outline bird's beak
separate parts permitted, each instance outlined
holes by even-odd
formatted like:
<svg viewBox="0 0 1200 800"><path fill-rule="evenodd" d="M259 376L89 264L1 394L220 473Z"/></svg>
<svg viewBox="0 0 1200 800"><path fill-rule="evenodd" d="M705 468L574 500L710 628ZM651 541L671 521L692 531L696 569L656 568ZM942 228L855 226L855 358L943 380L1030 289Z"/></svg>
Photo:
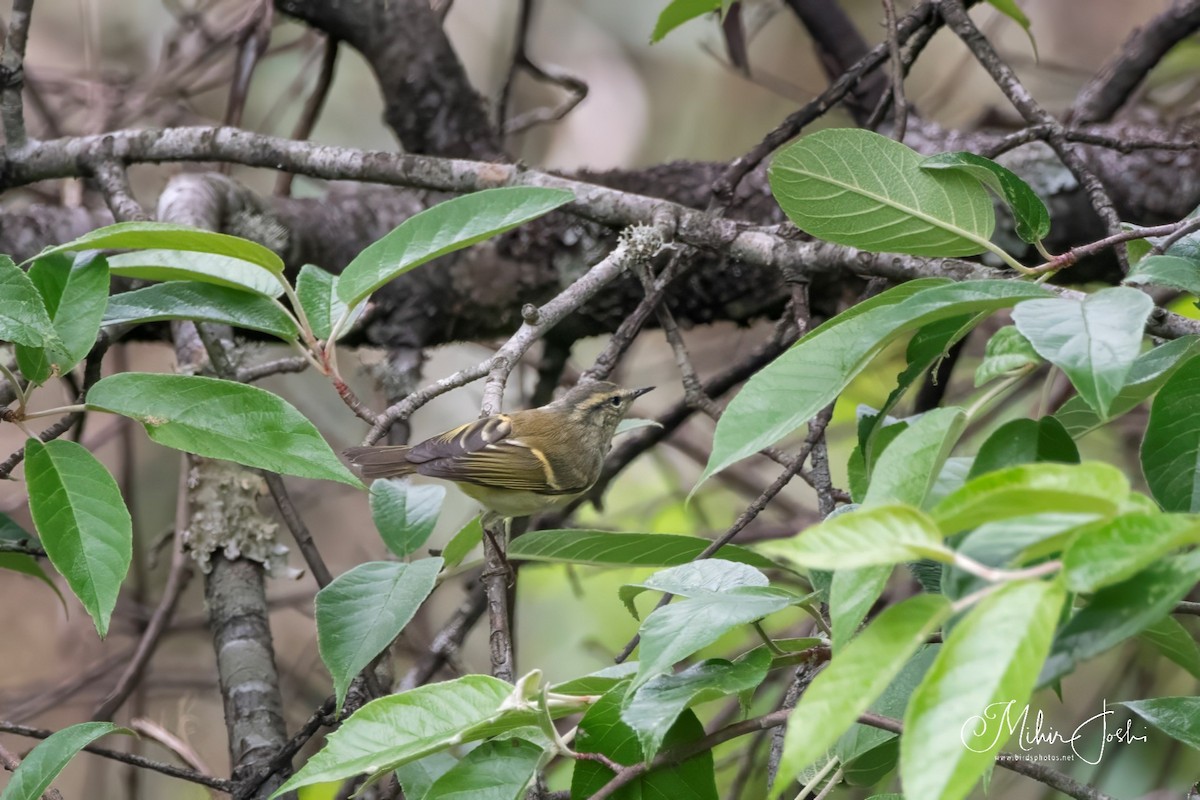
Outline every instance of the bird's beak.
<svg viewBox="0 0 1200 800"><path fill-rule="evenodd" d="M632 390L628 394L630 401L651 391L657 387L651 386L647 387L644 387Z"/></svg>

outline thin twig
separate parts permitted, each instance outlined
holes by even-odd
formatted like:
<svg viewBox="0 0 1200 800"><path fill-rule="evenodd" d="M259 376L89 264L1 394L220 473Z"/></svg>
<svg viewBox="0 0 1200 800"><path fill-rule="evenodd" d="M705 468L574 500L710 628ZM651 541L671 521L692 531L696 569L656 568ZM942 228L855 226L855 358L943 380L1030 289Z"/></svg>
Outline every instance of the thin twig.
<svg viewBox="0 0 1200 800"><path fill-rule="evenodd" d="M400 682L398 689L404 691L426 684L447 661L454 659L465 638L475 624L480 619L487 608L487 600L483 585L479 583L469 589L467 598L459 607L444 626L434 637L426 653L409 671Z"/></svg>
<svg viewBox="0 0 1200 800"><path fill-rule="evenodd" d="M1162 59L1174 45L1191 35L1200 25L1200 3L1195 0L1177 1L1169 5L1163 12L1133 32L1116 53L1078 93L1068 116L1075 122L1084 123L1105 121L1116 113L1146 76Z"/></svg>
<svg viewBox="0 0 1200 800"><path fill-rule="evenodd" d="M583 80L557 67L539 65L530 58L528 50L528 39L533 10L534 0L521 0L518 13L513 56L497 105L498 125L505 135L515 135L537 125L562 119L588 95L589 87ZM509 118L512 93L517 74L520 70L524 70L536 80L563 88L568 94L567 98L554 107L537 108Z"/></svg>
<svg viewBox="0 0 1200 800"><path fill-rule="evenodd" d="M1156 237L1168 237L1166 241L1152 248L1151 252L1160 247L1159 255L1180 238L1200 228L1200 218L1191 218L1164 225L1126 230L1093 242L1075 247L1059 255L1042 265L1032 269L1034 273L1054 272L1071 266L1083 259L1125 242Z"/></svg>
<svg viewBox="0 0 1200 800"><path fill-rule="evenodd" d="M78 402L82 403L88 390L99 380L101 362L113 340L113 335L106 329L101 331L85 361L84 380ZM82 419L82 413L76 412L64 417L36 435L44 444L63 435ZM7 478L11 473L24 459L25 449L22 447L0 462L0 480Z"/></svg>
<svg viewBox="0 0 1200 800"><path fill-rule="evenodd" d="M191 769L183 768L139 756L90 745L84 751L112 760L151 770L175 778L213 788L226 793L232 793L236 786L234 782L203 774ZM57 731L28 726L0 720L0 732L40 739L46 739Z"/></svg>
<svg viewBox="0 0 1200 800"><path fill-rule="evenodd" d="M14 0L11 13L3 54L0 58L0 117L5 137L5 146L8 157L24 149L28 143L23 111L22 92L24 84L24 60L33 4L33 0Z"/></svg>
<svg viewBox="0 0 1200 800"><path fill-rule="evenodd" d="M713 188L714 209L731 205L737 187L745 176L759 165L770 153L795 136L811 122L823 115L849 93L861 79L879 67L888 56L890 46L885 42L873 48L853 65L816 98L786 118L747 154L735 159L716 181ZM918 30L926 26L941 27L941 19L934 12L936 3L932 0L923 0L897 24L897 39L903 43Z"/></svg>
<svg viewBox="0 0 1200 800"><path fill-rule="evenodd" d="M700 560L710 558L722 547L729 543L766 508L770 502L800 471L804 461L804 456L795 458L765 490L745 509L728 529L703 549L693 560ZM622 663L630 656L640 640L640 635L635 635L614 658L615 663ZM673 599L673 594L664 594L655 609L665 606Z"/></svg>
<svg viewBox="0 0 1200 800"><path fill-rule="evenodd" d="M321 555L311 534L299 513L287 490L282 477L277 473L264 470L261 473L275 502L303 557L319 587L324 588L333 580L332 575Z"/></svg>
<svg viewBox="0 0 1200 800"><path fill-rule="evenodd" d="M499 412L505 382L525 352L551 328L617 277L635 260L647 257L637 248L623 243L561 293L541 307L527 309L524 324L489 359L459 371L413 393L384 410L364 440L364 444L373 444L383 437L394 422L407 418L418 409L441 394L487 376L481 413L485 416Z"/></svg>
<svg viewBox="0 0 1200 800"><path fill-rule="evenodd" d="M224 121L226 125L236 126L240 125L249 91L250 84L254 71L265 53L269 44L274 11L274 4L268 0L258 0L253 16L241 29L236 41L237 51L234 62L235 68L231 82L227 107Z"/></svg>
<svg viewBox="0 0 1200 800"><path fill-rule="evenodd" d="M237 382L252 383L275 374L288 373L298 373L304 371L311 365L307 358L297 357L283 358L241 368L237 372Z"/></svg>
<svg viewBox="0 0 1200 800"><path fill-rule="evenodd" d="M970 18L963 0L938 0L938 7L945 22L963 42L1020 114L1028 123L1049 126L1046 141L1086 191L1091 205L1105 225L1111 237L1121 233L1121 220L1103 185L1073 146L1064 139L1064 126L1038 104L1016 76L1013 70L999 55ZM1123 271L1128 273L1129 265L1125 249L1121 246L1116 252L1117 259Z"/></svg>
<svg viewBox="0 0 1200 800"><path fill-rule="evenodd" d="M39 558L46 558L46 553L44 549L27 541L20 541L0 540L0 553L13 553L26 555Z"/></svg>
<svg viewBox="0 0 1200 800"><path fill-rule="evenodd" d="M1160 255L1168 251L1171 247L1190 234L1200 229L1200 217L1197 217L1189 219L1181 220L1177 230L1169 235L1162 241L1156 244L1148 251L1147 256Z"/></svg>
<svg viewBox="0 0 1200 800"><path fill-rule="evenodd" d="M97 183L114 218L118 221L147 221L152 218L143 208L133 195L126 168L123 164L111 159L103 159L92 166L92 174Z"/></svg>
<svg viewBox="0 0 1200 800"><path fill-rule="evenodd" d="M156 742L174 754L190 768L202 774L211 774L212 770L203 760L193 747L178 736L156 722L143 718L136 718L131 721L130 726L137 733Z"/></svg>
<svg viewBox="0 0 1200 800"><path fill-rule="evenodd" d="M626 230L612 252L556 297L541 307L526 314L526 319L519 330L496 351L484 385L481 414L487 416L500 412L503 391L509 375L529 347L568 314L579 308L606 285L628 269L636 270L642 267L661 251L665 243L662 233L652 226Z"/></svg>
<svg viewBox="0 0 1200 800"><path fill-rule="evenodd" d="M183 538L189 522L186 458L181 466L176 508L172 555L169 574L159 602L139 641L136 649L114 688L93 712L92 720L110 720L140 682L150 661L174 615L180 597L192 575L192 562L184 550Z"/></svg>
<svg viewBox="0 0 1200 800"><path fill-rule="evenodd" d="M901 58L901 46L898 33L894 0L882 0L886 21L891 79L891 96L894 109L893 138L900 142L904 141L907 126L908 106L904 91L904 68Z"/></svg>
<svg viewBox="0 0 1200 800"><path fill-rule="evenodd" d="M291 139L304 141L310 137L327 99L336 71L336 64L339 47L339 39L326 33L320 71L316 82L293 129ZM288 172L280 172L275 182L274 195L284 197L290 196L295 174Z"/></svg>

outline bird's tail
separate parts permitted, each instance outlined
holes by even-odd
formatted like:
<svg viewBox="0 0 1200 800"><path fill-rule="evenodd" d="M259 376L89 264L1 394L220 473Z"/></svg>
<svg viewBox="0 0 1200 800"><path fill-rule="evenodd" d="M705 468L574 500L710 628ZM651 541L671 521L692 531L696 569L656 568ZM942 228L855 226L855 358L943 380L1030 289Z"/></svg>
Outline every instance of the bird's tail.
<svg viewBox="0 0 1200 800"><path fill-rule="evenodd" d="M416 466L407 460L407 455L411 448L406 446L376 446L372 447L355 447L344 450L343 455L347 457L352 464L356 465L364 478L385 478L413 474L416 470Z"/></svg>

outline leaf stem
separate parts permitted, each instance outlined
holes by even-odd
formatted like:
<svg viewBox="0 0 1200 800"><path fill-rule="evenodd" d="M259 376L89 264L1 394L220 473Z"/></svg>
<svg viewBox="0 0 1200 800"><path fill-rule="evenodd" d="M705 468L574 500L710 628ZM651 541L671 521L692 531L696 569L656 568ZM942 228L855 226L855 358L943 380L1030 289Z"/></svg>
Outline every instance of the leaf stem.
<svg viewBox="0 0 1200 800"><path fill-rule="evenodd" d="M968 423L973 422L990 404L1008 391L1035 369L1035 365L1028 365L1015 374L996 384L981 395L966 411L966 416Z"/></svg>
<svg viewBox="0 0 1200 800"><path fill-rule="evenodd" d="M298 296L289 281L280 273L277 277L292 307L290 314L298 323L299 328L307 343L315 348L317 340ZM276 297L275 302L280 303Z"/></svg>
<svg viewBox="0 0 1200 800"><path fill-rule="evenodd" d="M814 607L810 602L802 602L797 605L810 615L814 620L817 625L827 637L832 637L832 632L828 625L818 609Z"/></svg>
<svg viewBox="0 0 1200 800"><path fill-rule="evenodd" d="M1037 274L1037 270L1023 265L1002 248L988 240L980 238L976 240L989 251L1001 258L1006 264L1023 275L1033 275Z"/></svg>
<svg viewBox="0 0 1200 800"><path fill-rule="evenodd" d="M990 567L986 565L960 553L956 552L954 556L954 566L976 576L993 583L1005 582L1019 580L1037 578L1054 573L1062 567L1061 561L1055 560L1045 562L1024 569L1010 570Z"/></svg>
<svg viewBox="0 0 1200 800"><path fill-rule="evenodd" d="M18 403L18 415L23 417L27 403L28 396L22 387L19 381L12 371L7 366L1 358L0 360L0 375L3 375L12 387L13 391L16 396Z"/></svg>
<svg viewBox="0 0 1200 800"><path fill-rule="evenodd" d="M21 415L21 419L28 420L52 416L60 416L75 413L80 413L88 410L86 404L76 404L46 409Z"/></svg>
<svg viewBox="0 0 1200 800"><path fill-rule="evenodd" d="M761 620L756 620L751 624L771 653L776 656L783 656L787 654L776 645L761 625Z"/></svg>
<svg viewBox="0 0 1200 800"><path fill-rule="evenodd" d="M839 760L835 757L831 757L828 761L801 790L796 796L796 800L800 800L812 796L815 792L817 786L832 772L836 771L840 773L839 764Z"/></svg>
<svg viewBox="0 0 1200 800"><path fill-rule="evenodd" d="M328 340L330 342L336 341L342 330L346 325L353 311L353 307L347 306L346 311L332 324Z"/></svg>

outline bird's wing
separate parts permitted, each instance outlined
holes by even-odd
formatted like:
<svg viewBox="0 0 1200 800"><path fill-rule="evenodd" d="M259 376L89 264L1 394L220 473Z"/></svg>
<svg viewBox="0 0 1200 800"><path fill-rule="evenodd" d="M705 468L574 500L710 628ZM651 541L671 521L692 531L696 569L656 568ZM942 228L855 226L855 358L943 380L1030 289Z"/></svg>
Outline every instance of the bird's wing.
<svg viewBox="0 0 1200 800"><path fill-rule="evenodd" d="M550 495L576 493L587 487L565 487L557 483L548 459L541 450L512 436L512 420L508 414L500 414L472 422L431 438L413 447L407 457L419 473L427 476L504 489L535 492Z"/></svg>

